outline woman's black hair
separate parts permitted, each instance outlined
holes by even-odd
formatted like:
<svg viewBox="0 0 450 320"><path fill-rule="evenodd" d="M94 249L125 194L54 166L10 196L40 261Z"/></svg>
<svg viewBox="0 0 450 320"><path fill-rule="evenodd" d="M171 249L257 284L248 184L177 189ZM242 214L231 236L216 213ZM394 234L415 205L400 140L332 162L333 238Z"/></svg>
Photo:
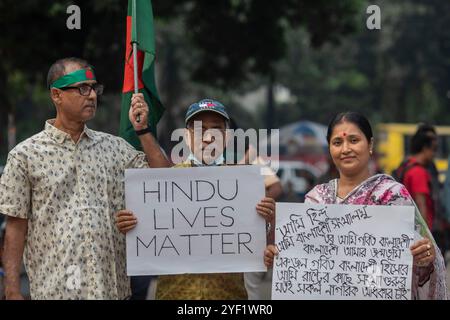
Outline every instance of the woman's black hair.
<svg viewBox="0 0 450 320"><path fill-rule="evenodd" d="M368 142L370 143L373 136L372 129L370 124L366 117L361 114L357 112L343 112L345 113L340 113L334 116L334 117L330 122L328 126L327 135L327 140L329 144L330 142L331 136L334 128L336 125L345 122L349 122L355 124L363 133L367 139Z"/></svg>

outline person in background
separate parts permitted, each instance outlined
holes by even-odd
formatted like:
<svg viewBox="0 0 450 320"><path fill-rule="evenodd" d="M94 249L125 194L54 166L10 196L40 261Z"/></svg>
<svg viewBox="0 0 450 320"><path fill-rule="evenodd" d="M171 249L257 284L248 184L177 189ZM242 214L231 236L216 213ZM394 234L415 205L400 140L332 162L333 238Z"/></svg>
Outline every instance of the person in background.
<svg viewBox="0 0 450 320"><path fill-rule="evenodd" d="M267 161L262 158L258 153L257 149L249 142L245 141L245 151L243 155L238 153L234 149L231 153L232 161L233 164L244 165L260 165L266 168L264 179L266 196L271 198L277 200L282 196L283 190L280 180L272 168L268 165ZM235 130L244 130L240 128L234 118L230 118L229 125L230 129ZM229 153L225 152L227 156L227 160L228 162ZM237 141L235 141L234 145L236 150ZM226 148L231 144L231 138Z"/></svg>
<svg viewBox="0 0 450 320"><path fill-rule="evenodd" d="M418 131L411 139L411 156L407 159L404 172L401 181L405 186L413 198L418 207L430 230L432 230L436 207L435 208L436 202L434 201L435 195L438 191L433 188L432 176L428 169L434 158L437 150L437 139L435 135L430 135L425 132Z"/></svg>
<svg viewBox="0 0 450 320"><path fill-rule="evenodd" d="M446 208L440 198L446 199L441 196L443 191L439 179L439 173L433 160L436 152L425 146L423 148L419 145L429 144L433 148L438 148L438 137L435 129L432 125L421 123L411 141L410 151L413 155L405 159L393 173L397 180L405 185L415 200L422 214L425 216L430 229L440 249L445 253L448 249L450 244L449 234L449 224L445 218ZM413 153L418 153L419 161L415 158ZM427 149L433 152L426 152Z"/></svg>
<svg viewBox="0 0 450 320"><path fill-rule="evenodd" d="M435 220L442 218L442 213L444 209L443 206L441 192L443 186L439 179L439 174L438 170L434 161L428 163L427 169L431 177L431 187L433 191L432 194L433 201L436 214ZM421 132L437 140L438 142L438 135L435 127L429 124L425 123L421 123L418 125L417 132ZM436 222L433 226L432 231L438 227ZM439 148L439 142L438 145Z"/></svg>
<svg viewBox="0 0 450 320"><path fill-rule="evenodd" d="M273 170L268 166L267 162L258 155L258 152L252 144L246 142L245 154L242 156L237 155L235 160L237 164L250 165L260 165L264 167L266 171L264 176L265 192L266 197L271 198L275 200L279 200L283 193L283 189L279 178ZM272 272L267 271L265 272L250 272L244 273L244 278L245 286L249 300L271 300ZM230 122L230 128L234 130L240 129L235 120L231 117ZM268 243L274 243L274 233L272 229L268 238ZM275 221L270 221L270 229L274 225Z"/></svg>
<svg viewBox="0 0 450 320"><path fill-rule="evenodd" d="M439 179L439 173L434 161L431 161L427 167L426 167L431 177L431 193L435 210L435 214L432 228L432 232L435 239L444 256L450 257L447 253L450 249L450 203L447 203L450 195L450 191L447 184L448 180L448 175L446 175L446 179L442 185ZM424 123L420 123L416 132L421 132L429 136L438 140L438 135L434 126ZM447 265L449 259L445 259Z"/></svg>
<svg viewBox="0 0 450 320"><path fill-rule="evenodd" d="M336 115L331 121L328 127L327 136L330 154L339 172L339 178L317 186L307 194L305 203L332 204L377 205L390 205L415 206L415 228L421 239L414 242L410 248L413 259L412 299L442 299L446 300L448 296L445 267L442 255L427 225L409 193L405 187L390 176L383 174L371 175L369 171L369 162L373 152L373 136L370 124L364 116L355 112L347 112ZM274 256L278 254L275 245L270 245L265 250L264 259L265 265L272 268Z"/></svg>

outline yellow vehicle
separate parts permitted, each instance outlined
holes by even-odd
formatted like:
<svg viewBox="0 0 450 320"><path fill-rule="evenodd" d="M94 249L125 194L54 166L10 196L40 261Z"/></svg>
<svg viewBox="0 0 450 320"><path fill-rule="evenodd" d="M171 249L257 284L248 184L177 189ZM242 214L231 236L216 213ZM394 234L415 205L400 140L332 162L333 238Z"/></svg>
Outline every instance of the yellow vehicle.
<svg viewBox="0 0 450 320"><path fill-rule="evenodd" d="M377 154L377 158L379 167L385 173L390 174L399 166L401 162L408 154L410 142L412 137L417 129L417 124L387 123L382 123L377 125L376 130L376 135L375 146ZM448 167L448 157L450 149L450 126L435 126L438 136L438 149L436 154L435 163L439 173L439 180L443 183L445 179L445 175Z"/></svg>

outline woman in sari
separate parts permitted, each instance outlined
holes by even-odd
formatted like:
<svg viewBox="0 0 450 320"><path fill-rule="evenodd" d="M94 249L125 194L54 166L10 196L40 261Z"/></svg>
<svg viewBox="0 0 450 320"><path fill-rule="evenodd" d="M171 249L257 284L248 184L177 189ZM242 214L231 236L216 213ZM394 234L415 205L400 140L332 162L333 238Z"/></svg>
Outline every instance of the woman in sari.
<svg viewBox="0 0 450 320"><path fill-rule="evenodd" d="M412 299L447 299L446 274L444 261L442 255L427 226L410 195L404 186L396 181L390 176L384 174L370 175L369 168L369 161L372 155L373 141L372 129L367 119L358 113L348 112L336 115L328 126L327 137L331 157L339 172L339 178L331 180L327 183L318 185L305 196L305 203L367 205L392 205L415 206L415 227L421 239L414 242L410 249L413 260ZM275 245L269 245L266 249L264 255L265 264L270 268L273 264L274 256L278 254Z"/></svg>

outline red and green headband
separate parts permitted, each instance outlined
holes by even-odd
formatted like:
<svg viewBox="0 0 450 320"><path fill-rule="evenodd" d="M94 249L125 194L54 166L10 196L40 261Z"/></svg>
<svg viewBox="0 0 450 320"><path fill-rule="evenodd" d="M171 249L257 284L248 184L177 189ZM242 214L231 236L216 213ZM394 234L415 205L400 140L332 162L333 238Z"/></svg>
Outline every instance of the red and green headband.
<svg viewBox="0 0 450 320"><path fill-rule="evenodd" d="M92 68L88 67L90 68L82 69L78 70L67 74L61 77L56 80L51 84L50 88L58 88L58 89L66 87L79 82L91 80L96 80L95 75Z"/></svg>

